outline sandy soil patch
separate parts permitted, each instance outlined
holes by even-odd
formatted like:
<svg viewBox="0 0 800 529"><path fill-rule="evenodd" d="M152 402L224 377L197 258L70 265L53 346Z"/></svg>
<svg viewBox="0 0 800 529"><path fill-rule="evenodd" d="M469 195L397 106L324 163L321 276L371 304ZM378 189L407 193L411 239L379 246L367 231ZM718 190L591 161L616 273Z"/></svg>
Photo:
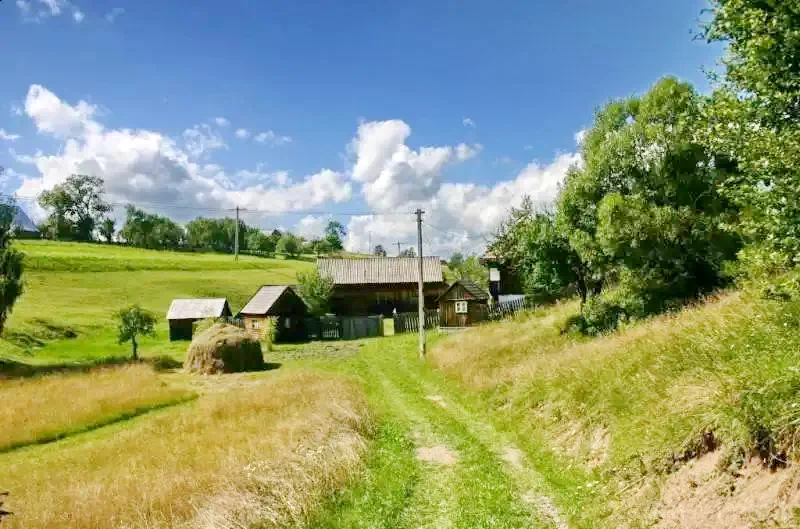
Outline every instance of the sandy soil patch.
<svg viewBox="0 0 800 529"><path fill-rule="evenodd" d="M416 453L417 458L421 461L445 465L453 465L457 463L458 459L458 454L452 450L443 445L438 445L433 447L423 447L417 448Z"/></svg>
<svg viewBox="0 0 800 529"><path fill-rule="evenodd" d="M800 504L800 473L797 467L774 471L764 468L758 459L753 459L740 471L734 475L718 470L723 451L718 450L691 461L668 479L661 491L660 520L656 527L660 529L745 529L778 526L793 521L793 512Z"/></svg>

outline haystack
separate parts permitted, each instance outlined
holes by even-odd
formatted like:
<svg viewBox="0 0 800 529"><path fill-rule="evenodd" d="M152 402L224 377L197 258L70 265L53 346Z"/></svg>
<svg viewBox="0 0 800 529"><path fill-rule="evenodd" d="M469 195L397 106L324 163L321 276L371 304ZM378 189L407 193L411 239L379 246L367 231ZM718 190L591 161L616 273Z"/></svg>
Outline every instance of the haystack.
<svg viewBox="0 0 800 529"><path fill-rule="evenodd" d="M265 368L260 343L238 327L222 323L216 323L195 337L188 349L184 365L184 370L206 374L228 373L259 370Z"/></svg>

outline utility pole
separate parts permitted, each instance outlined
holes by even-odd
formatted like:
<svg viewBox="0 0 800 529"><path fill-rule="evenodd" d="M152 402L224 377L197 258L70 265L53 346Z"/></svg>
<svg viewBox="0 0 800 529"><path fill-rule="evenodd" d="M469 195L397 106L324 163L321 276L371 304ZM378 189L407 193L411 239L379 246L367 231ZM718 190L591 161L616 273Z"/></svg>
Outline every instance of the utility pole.
<svg viewBox="0 0 800 529"><path fill-rule="evenodd" d="M423 210L417 209L415 212L417 218L418 246L418 304L419 326L419 353L420 359L425 359L425 320L424 297L423 257L422 248L422 220Z"/></svg>
<svg viewBox="0 0 800 529"><path fill-rule="evenodd" d="M240 210L238 205L235 210L236 211L235 232L234 250L235 254L235 261L238 261L239 247L239 212Z"/></svg>
<svg viewBox="0 0 800 529"><path fill-rule="evenodd" d="M372 251L371 236L371 231L369 231L368 234L369 241L368 246L368 251L369 255L372 255Z"/></svg>
<svg viewBox="0 0 800 529"><path fill-rule="evenodd" d="M401 245L410 244L410 243L399 241L397 241L393 244L396 244L398 249L398 256L400 256L401 252Z"/></svg>

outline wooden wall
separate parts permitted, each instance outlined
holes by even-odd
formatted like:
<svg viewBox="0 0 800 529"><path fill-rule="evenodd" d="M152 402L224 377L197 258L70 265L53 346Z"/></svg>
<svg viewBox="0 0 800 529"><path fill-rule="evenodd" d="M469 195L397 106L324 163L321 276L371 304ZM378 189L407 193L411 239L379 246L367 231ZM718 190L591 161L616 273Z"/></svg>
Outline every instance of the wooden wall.
<svg viewBox="0 0 800 529"><path fill-rule="evenodd" d="M399 313L417 310L417 300L418 288L417 283L412 284L390 285L349 285L337 286L334 290L331 302L331 309L334 314L341 315L378 315L391 316L394 309ZM437 305L437 298L447 287L443 284L426 284L424 287L425 309L435 309Z"/></svg>

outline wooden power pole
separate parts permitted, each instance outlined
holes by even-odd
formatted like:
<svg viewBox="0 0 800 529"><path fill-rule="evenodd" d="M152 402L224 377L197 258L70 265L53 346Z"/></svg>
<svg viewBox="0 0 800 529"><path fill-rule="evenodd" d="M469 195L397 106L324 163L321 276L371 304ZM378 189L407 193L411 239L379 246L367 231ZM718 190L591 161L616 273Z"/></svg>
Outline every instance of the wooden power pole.
<svg viewBox="0 0 800 529"><path fill-rule="evenodd" d="M236 211L235 230L234 253L235 251L235 261L238 261L239 247L239 214L240 208L237 206L235 210Z"/></svg>
<svg viewBox="0 0 800 529"><path fill-rule="evenodd" d="M417 218L418 246L418 305L419 327L419 353L420 359L424 359L426 343L425 334L425 318L424 295L423 261L422 242L422 220L423 210L417 209L415 212Z"/></svg>

